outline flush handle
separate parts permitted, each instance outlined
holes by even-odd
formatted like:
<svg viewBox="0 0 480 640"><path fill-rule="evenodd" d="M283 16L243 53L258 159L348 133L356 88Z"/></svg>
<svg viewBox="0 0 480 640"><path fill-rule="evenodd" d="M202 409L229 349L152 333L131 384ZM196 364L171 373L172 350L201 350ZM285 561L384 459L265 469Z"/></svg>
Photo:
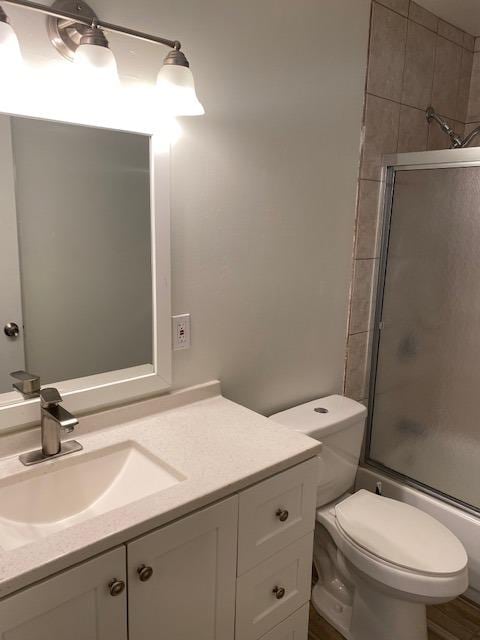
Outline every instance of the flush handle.
<svg viewBox="0 0 480 640"><path fill-rule="evenodd" d="M115 579L114 579L108 584L110 595L113 596L118 596L122 594L125 589L125 582L121 580Z"/></svg>
<svg viewBox="0 0 480 640"><path fill-rule="evenodd" d="M272 591L272 592L275 596L277 600L278 600L282 599L285 595L286 591L285 588L277 586L276 585Z"/></svg>
<svg viewBox="0 0 480 640"><path fill-rule="evenodd" d="M144 565L140 565L137 570L137 573L139 577L140 581L144 582L149 581L153 574L153 568L149 566Z"/></svg>
<svg viewBox="0 0 480 640"><path fill-rule="evenodd" d="M283 509L279 508L276 512L276 515L281 522L285 522L288 518L289 517L289 513L288 510Z"/></svg>

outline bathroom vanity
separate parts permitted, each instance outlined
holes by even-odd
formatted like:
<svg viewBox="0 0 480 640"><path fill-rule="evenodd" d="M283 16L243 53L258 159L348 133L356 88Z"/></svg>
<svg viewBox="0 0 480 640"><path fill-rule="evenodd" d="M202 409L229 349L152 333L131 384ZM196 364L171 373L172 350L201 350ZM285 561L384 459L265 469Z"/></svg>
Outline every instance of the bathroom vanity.
<svg viewBox="0 0 480 640"><path fill-rule="evenodd" d="M18 110L0 109L0 187L5 200L0 265L6 276L0 284L0 490L0 640L255 640L306 640L309 603L319 443L223 398L217 382L169 394L172 383L169 148L159 129L115 119L116 108L100 117L100 98L90 119L76 115L67 106L44 113L27 99ZM74 429L75 442L59 445L60 427Z"/></svg>
<svg viewBox="0 0 480 640"><path fill-rule="evenodd" d="M84 449L79 453L42 463L34 469L23 467L18 459L19 448L28 448L39 431L2 438L10 455L0 461L0 564L0 637L17 640L88 639L142 639L164 637L170 639L305 640L307 633L317 475L316 455L320 445L309 438L278 425L220 396L217 382L83 418L77 436ZM8 498L11 487L18 497L25 486L31 501L28 510Z"/></svg>

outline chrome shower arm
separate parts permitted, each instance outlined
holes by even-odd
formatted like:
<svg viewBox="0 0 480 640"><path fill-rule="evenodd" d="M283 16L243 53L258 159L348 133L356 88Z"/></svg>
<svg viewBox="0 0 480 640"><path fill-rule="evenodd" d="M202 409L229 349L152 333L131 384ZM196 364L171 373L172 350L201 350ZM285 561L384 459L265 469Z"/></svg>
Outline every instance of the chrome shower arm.
<svg viewBox="0 0 480 640"><path fill-rule="evenodd" d="M437 114L434 108L431 105L426 111L426 118L428 122L435 121L439 125L443 132L447 134L450 138L451 142L451 148L459 148L464 146L464 141L449 125L446 121Z"/></svg>
<svg viewBox="0 0 480 640"><path fill-rule="evenodd" d="M480 134L480 125L473 130L463 139L462 144L462 148L467 147L468 147L472 140Z"/></svg>

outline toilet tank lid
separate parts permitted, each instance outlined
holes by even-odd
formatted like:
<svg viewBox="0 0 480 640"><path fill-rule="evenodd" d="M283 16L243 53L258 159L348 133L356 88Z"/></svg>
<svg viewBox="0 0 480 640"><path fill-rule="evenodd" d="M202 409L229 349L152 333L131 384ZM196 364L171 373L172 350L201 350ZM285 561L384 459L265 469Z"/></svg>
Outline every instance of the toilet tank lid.
<svg viewBox="0 0 480 640"><path fill-rule="evenodd" d="M364 406L355 401L340 395L330 395L269 416L272 420L319 440L331 433L340 431L357 423L362 429L367 412Z"/></svg>

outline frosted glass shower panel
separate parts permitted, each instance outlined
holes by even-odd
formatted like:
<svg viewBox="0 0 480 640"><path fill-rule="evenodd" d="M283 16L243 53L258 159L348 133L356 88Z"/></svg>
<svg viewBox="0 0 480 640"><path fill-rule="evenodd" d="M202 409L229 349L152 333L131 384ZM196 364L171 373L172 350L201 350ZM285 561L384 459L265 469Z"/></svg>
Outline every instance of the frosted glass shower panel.
<svg viewBox="0 0 480 640"><path fill-rule="evenodd" d="M469 505L480 508L480 167L396 170L383 296L382 321L379 337L369 459Z"/></svg>

